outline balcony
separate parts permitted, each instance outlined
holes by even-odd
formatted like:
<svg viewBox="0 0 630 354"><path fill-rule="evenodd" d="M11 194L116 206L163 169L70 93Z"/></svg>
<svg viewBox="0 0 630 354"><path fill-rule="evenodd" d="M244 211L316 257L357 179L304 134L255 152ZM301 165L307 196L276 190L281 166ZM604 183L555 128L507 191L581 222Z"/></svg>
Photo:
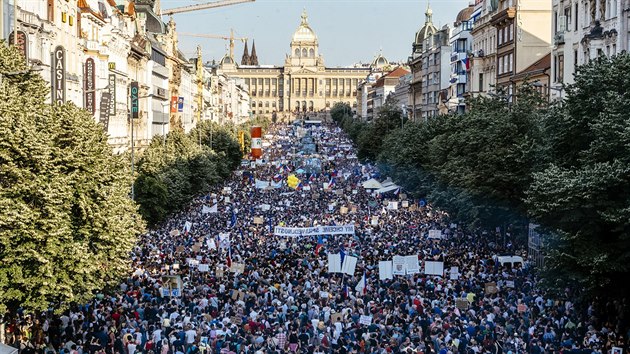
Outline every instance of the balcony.
<svg viewBox="0 0 630 354"><path fill-rule="evenodd" d="M557 32L554 37L554 45L559 46L557 45L562 45L565 43L564 32Z"/></svg>
<svg viewBox="0 0 630 354"><path fill-rule="evenodd" d="M451 56L450 61L453 62L454 62L465 59L467 56L467 52L465 51L459 51L455 53L452 53Z"/></svg>
<svg viewBox="0 0 630 354"><path fill-rule="evenodd" d="M89 40L86 39L84 43L85 48L89 51L98 51L100 48L100 46L98 42L97 41Z"/></svg>

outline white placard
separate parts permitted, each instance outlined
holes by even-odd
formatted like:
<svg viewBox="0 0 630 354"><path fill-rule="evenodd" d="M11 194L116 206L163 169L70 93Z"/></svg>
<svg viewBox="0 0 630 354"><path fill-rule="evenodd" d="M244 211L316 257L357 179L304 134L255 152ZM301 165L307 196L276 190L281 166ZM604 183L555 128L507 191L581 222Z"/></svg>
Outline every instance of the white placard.
<svg viewBox="0 0 630 354"><path fill-rule="evenodd" d="M392 261L393 267L393 274L396 275L404 275L406 274L405 263L405 257L403 256L394 256Z"/></svg>
<svg viewBox="0 0 630 354"><path fill-rule="evenodd" d="M329 253L328 256L328 272L331 273L341 273L342 271L341 259L341 255L337 253L331 254L333 253Z"/></svg>
<svg viewBox="0 0 630 354"><path fill-rule="evenodd" d="M373 226L377 226L378 224L378 216L373 216L371 220L371 225Z"/></svg>
<svg viewBox="0 0 630 354"><path fill-rule="evenodd" d="M451 267L449 273L449 277L451 280L455 280L459 279L459 271L458 267Z"/></svg>
<svg viewBox="0 0 630 354"><path fill-rule="evenodd" d="M507 280L505 283L506 287L509 288L514 288L515 286L515 284L513 280Z"/></svg>
<svg viewBox="0 0 630 354"><path fill-rule="evenodd" d="M397 210L398 208L398 202L390 201L389 203L388 201L387 208L389 210Z"/></svg>
<svg viewBox="0 0 630 354"><path fill-rule="evenodd" d="M351 276L353 276L355 272L357 261L357 257L349 256L345 256L344 259L342 266L342 272Z"/></svg>
<svg viewBox="0 0 630 354"><path fill-rule="evenodd" d="M402 201L402 207L404 208L408 208L409 204L409 202L407 201Z"/></svg>
<svg viewBox="0 0 630 354"><path fill-rule="evenodd" d="M271 207L271 205L267 204L261 204L261 209L264 211L269 211Z"/></svg>
<svg viewBox="0 0 630 354"><path fill-rule="evenodd" d="M209 265L207 264L199 264L198 269L199 272L209 272Z"/></svg>
<svg viewBox="0 0 630 354"><path fill-rule="evenodd" d="M360 324L370 326L372 322L372 316L361 315L360 318Z"/></svg>
<svg viewBox="0 0 630 354"><path fill-rule="evenodd" d="M423 272L427 275L434 275L443 276L444 272L444 262L438 261L425 261L425 272Z"/></svg>
<svg viewBox="0 0 630 354"><path fill-rule="evenodd" d="M429 236L427 236L431 239L442 239L442 231L440 230L429 230Z"/></svg>
<svg viewBox="0 0 630 354"><path fill-rule="evenodd" d="M418 255L411 255L405 257L405 262L406 274L413 274L420 273L420 268L418 259Z"/></svg>
<svg viewBox="0 0 630 354"><path fill-rule="evenodd" d="M392 261L379 261L379 278L380 280L393 279L393 272Z"/></svg>

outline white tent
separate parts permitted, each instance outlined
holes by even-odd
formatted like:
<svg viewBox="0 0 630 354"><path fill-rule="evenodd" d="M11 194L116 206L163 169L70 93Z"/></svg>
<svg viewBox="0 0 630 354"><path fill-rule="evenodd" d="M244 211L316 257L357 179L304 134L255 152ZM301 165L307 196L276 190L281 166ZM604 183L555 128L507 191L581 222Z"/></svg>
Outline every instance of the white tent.
<svg viewBox="0 0 630 354"><path fill-rule="evenodd" d="M16 348L0 343L0 354L16 354L20 351Z"/></svg>
<svg viewBox="0 0 630 354"><path fill-rule="evenodd" d="M382 188L382 185L376 180L372 178L362 183L363 188L368 189L378 189Z"/></svg>
<svg viewBox="0 0 630 354"><path fill-rule="evenodd" d="M381 188L376 190L376 193L380 194L396 190L396 189L400 188L400 187L394 184L391 184L391 185L384 187Z"/></svg>
<svg viewBox="0 0 630 354"><path fill-rule="evenodd" d="M392 185L394 185L394 183L391 178L388 177L387 179L382 182L381 183L381 188L388 187Z"/></svg>

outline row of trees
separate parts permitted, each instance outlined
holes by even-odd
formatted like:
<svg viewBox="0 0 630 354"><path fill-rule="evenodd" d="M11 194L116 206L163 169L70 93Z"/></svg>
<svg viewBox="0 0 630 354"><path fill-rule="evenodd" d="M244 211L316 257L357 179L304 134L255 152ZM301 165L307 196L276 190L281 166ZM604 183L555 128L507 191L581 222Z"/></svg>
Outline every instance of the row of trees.
<svg viewBox="0 0 630 354"><path fill-rule="evenodd" d="M145 226L136 205L129 196L132 179L127 158L114 155L107 143L107 135L90 114L72 104L52 105L45 103L51 87L37 74L29 72L24 59L15 48L0 43L0 304L0 315L6 312L13 313L18 309L45 311L51 308L61 310L70 303L85 303L94 293L118 282L129 270L129 253Z"/></svg>
<svg viewBox="0 0 630 354"><path fill-rule="evenodd" d="M244 146L250 146L249 128L253 125L269 126L266 120L258 118L241 127L225 126L204 122L187 134L178 129L165 136L155 138L137 163L138 170L134 177L130 170L129 155L114 155L105 132L89 113L73 104L53 105L45 103L51 88L39 75L29 70L24 59L15 48L0 42L0 260L0 327L3 313L14 313L20 308L27 311L63 310L73 303L86 303L94 294L114 285L129 272L129 254L146 224L154 225L189 202L194 196L205 192L228 177L240 163L244 153L238 140L239 130L244 132ZM136 202L130 198L133 184Z"/></svg>
<svg viewBox="0 0 630 354"><path fill-rule="evenodd" d="M562 104L549 105L533 87L526 84L521 87L512 101L507 95L470 100L470 109L466 114L438 116L421 123L408 123L400 130L401 113L392 104L383 108L372 123L361 122L344 113L348 107L336 106L330 113L356 143L361 158L376 163L408 191L418 197L424 197L472 229L502 227L524 236L527 222L539 223L548 231L547 280L552 288L563 289L566 285L589 290L588 294L628 295L629 285L618 281L628 276L630 251L630 98L627 89L630 85L630 55L624 54L609 58L602 57L578 69L574 84L566 86L566 97Z"/></svg>

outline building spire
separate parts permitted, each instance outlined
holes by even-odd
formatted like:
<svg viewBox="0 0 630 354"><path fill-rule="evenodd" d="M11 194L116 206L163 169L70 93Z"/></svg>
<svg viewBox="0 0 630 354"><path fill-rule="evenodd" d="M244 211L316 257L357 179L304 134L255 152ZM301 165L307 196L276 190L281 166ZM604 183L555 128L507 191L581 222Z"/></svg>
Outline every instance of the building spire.
<svg viewBox="0 0 630 354"><path fill-rule="evenodd" d="M243 55L242 56L241 65L250 65L250 58L248 48L248 44L246 40L245 42Z"/></svg>
<svg viewBox="0 0 630 354"><path fill-rule="evenodd" d="M252 65L257 66L259 65L257 56L256 51L255 45L255 41L253 39L252 49L249 62L251 66Z"/></svg>
<svg viewBox="0 0 630 354"><path fill-rule="evenodd" d="M427 5L427 9L425 13L426 18L426 22L427 24L431 24L432 22L432 16L433 12L430 7L430 1L428 1Z"/></svg>
<svg viewBox="0 0 630 354"><path fill-rule="evenodd" d="M307 25L308 23L308 16L305 8L303 8L303 11L301 17L301 25Z"/></svg>

